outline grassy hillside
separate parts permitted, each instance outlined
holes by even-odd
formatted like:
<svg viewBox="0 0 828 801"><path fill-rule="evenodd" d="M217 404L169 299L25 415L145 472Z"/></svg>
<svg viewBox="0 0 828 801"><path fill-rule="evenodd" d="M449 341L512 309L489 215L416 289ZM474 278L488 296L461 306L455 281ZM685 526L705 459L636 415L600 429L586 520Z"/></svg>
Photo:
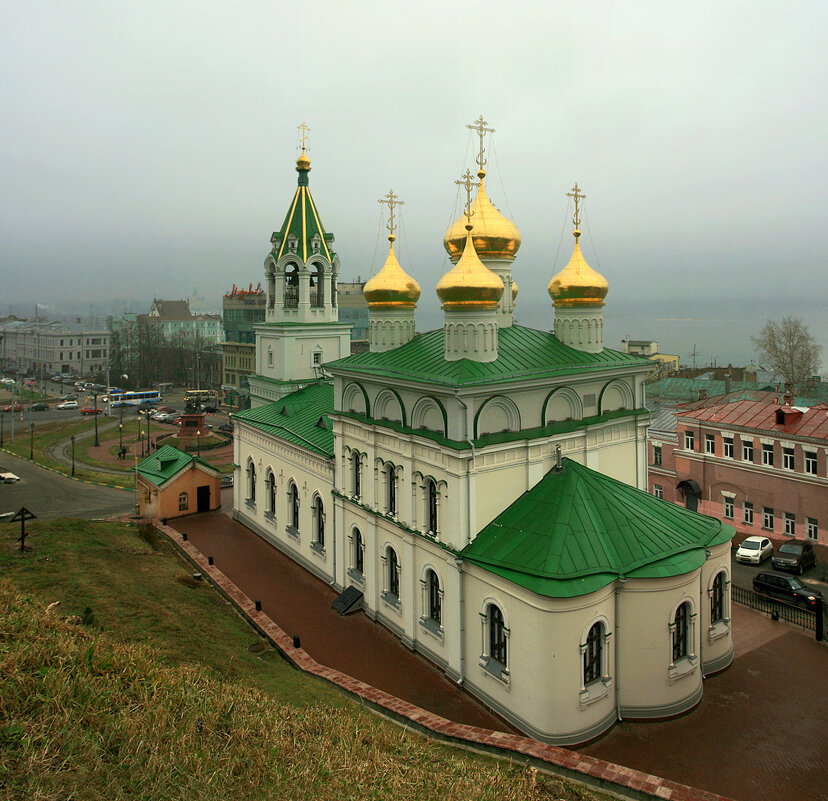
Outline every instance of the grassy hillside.
<svg viewBox="0 0 828 801"><path fill-rule="evenodd" d="M559 799L566 801L599 797L529 770L500 764L439 745L376 718L326 686L291 668L270 651L256 656L263 643L209 587L189 581L184 565L163 544L141 539L131 525L50 520L33 526L32 551L21 555L10 550L17 528L1 527L0 580L0 797L11 799L267 799Z"/></svg>

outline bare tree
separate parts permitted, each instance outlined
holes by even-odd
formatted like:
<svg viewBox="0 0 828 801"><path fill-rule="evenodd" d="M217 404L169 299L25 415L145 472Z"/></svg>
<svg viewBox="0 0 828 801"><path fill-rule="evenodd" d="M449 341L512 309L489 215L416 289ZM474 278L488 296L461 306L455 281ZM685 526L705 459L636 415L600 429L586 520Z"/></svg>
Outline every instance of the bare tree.
<svg viewBox="0 0 828 801"><path fill-rule="evenodd" d="M806 324L799 318L788 316L779 321L768 320L758 335L751 338L760 358L768 368L782 375L786 383L791 385L791 392L803 388L810 377L818 372L821 362L821 348L810 333Z"/></svg>

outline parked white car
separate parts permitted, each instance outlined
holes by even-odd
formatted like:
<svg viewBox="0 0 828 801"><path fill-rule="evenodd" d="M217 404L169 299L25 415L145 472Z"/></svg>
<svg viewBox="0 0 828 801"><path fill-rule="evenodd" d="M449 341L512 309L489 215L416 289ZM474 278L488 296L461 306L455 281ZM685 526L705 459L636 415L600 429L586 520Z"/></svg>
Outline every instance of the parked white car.
<svg viewBox="0 0 828 801"><path fill-rule="evenodd" d="M9 484L14 483L20 480L19 476L16 475L8 471L4 471L0 467L0 482Z"/></svg>
<svg viewBox="0 0 828 801"><path fill-rule="evenodd" d="M773 556L773 546L771 542L767 537L757 536L748 536L741 544L736 551L735 557L737 561L754 564L761 564L765 561Z"/></svg>
<svg viewBox="0 0 828 801"><path fill-rule="evenodd" d="M71 400L69 401L65 401L57 405L55 408L59 410L76 409L79 407L77 401Z"/></svg>

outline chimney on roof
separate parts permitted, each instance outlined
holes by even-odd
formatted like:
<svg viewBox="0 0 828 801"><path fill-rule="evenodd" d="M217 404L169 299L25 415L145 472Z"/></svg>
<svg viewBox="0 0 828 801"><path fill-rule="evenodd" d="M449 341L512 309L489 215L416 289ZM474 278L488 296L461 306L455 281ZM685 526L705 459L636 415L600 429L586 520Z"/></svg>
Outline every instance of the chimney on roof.
<svg viewBox="0 0 828 801"><path fill-rule="evenodd" d="M789 392L785 392L787 393L783 397L783 401L785 405L789 406L793 406L794 398L793 394Z"/></svg>
<svg viewBox="0 0 828 801"><path fill-rule="evenodd" d="M731 393L731 373L729 372L724 375L724 380L725 394Z"/></svg>
<svg viewBox="0 0 828 801"><path fill-rule="evenodd" d="M700 389L698 393L698 400L703 401L701 400L706 400L707 396L707 390L705 389Z"/></svg>
<svg viewBox="0 0 828 801"><path fill-rule="evenodd" d="M560 444L557 444L555 453L556 455L556 460L555 469L557 472L561 472L563 468L562 461L562 455L561 448Z"/></svg>

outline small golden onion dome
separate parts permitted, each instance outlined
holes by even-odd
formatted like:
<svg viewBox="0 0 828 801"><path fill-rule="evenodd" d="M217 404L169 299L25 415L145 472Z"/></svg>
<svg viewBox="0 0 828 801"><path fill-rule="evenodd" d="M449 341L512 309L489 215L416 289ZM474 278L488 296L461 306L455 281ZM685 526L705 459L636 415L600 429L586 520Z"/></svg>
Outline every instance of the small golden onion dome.
<svg viewBox="0 0 828 801"><path fill-rule="evenodd" d="M302 152L296 162L297 166L296 167L297 171L310 171L310 159L303 148Z"/></svg>
<svg viewBox="0 0 828 801"><path fill-rule="evenodd" d="M479 257L486 258L514 258L521 244L521 236L517 227L496 209L487 196L482 177L476 197L471 207L473 224L473 245ZM452 262L456 263L464 251L466 236L466 218L464 214L448 228L444 237L444 246Z"/></svg>
<svg viewBox="0 0 828 801"><path fill-rule="evenodd" d="M568 264L552 278L548 285L548 292L554 302L555 306L603 305L609 288L608 283L604 277L588 265L581 252L578 240L581 231L574 230L575 244L573 253Z"/></svg>
<svg viewBox="0 0 828 801"><path fill-rule="evenodd" d="M471 226L467 226L466 242L462 255L453 268L442 276L436 287L436 291L445 309L479 309L496 308L505 287L500 277L485 266L475 251Z"/></svg>
<svg viewBox="0 0 828 801"><path fill-rule="evenodd" d="M517 284L513 279L512 284L512 299L513 303L514 303L518 295L519 290Z"/></svg>
<svg viewBox="0 0 828 801"><path fill-rule="evenodd" d="M389 254L381 270L367 282L363 289L363 294L369 305L369 309L394 308L413 308L420 297L421 289L418 283L402 269L395 255L393 244L395 238L392 234L389 238L390 244Z"/></svg>

